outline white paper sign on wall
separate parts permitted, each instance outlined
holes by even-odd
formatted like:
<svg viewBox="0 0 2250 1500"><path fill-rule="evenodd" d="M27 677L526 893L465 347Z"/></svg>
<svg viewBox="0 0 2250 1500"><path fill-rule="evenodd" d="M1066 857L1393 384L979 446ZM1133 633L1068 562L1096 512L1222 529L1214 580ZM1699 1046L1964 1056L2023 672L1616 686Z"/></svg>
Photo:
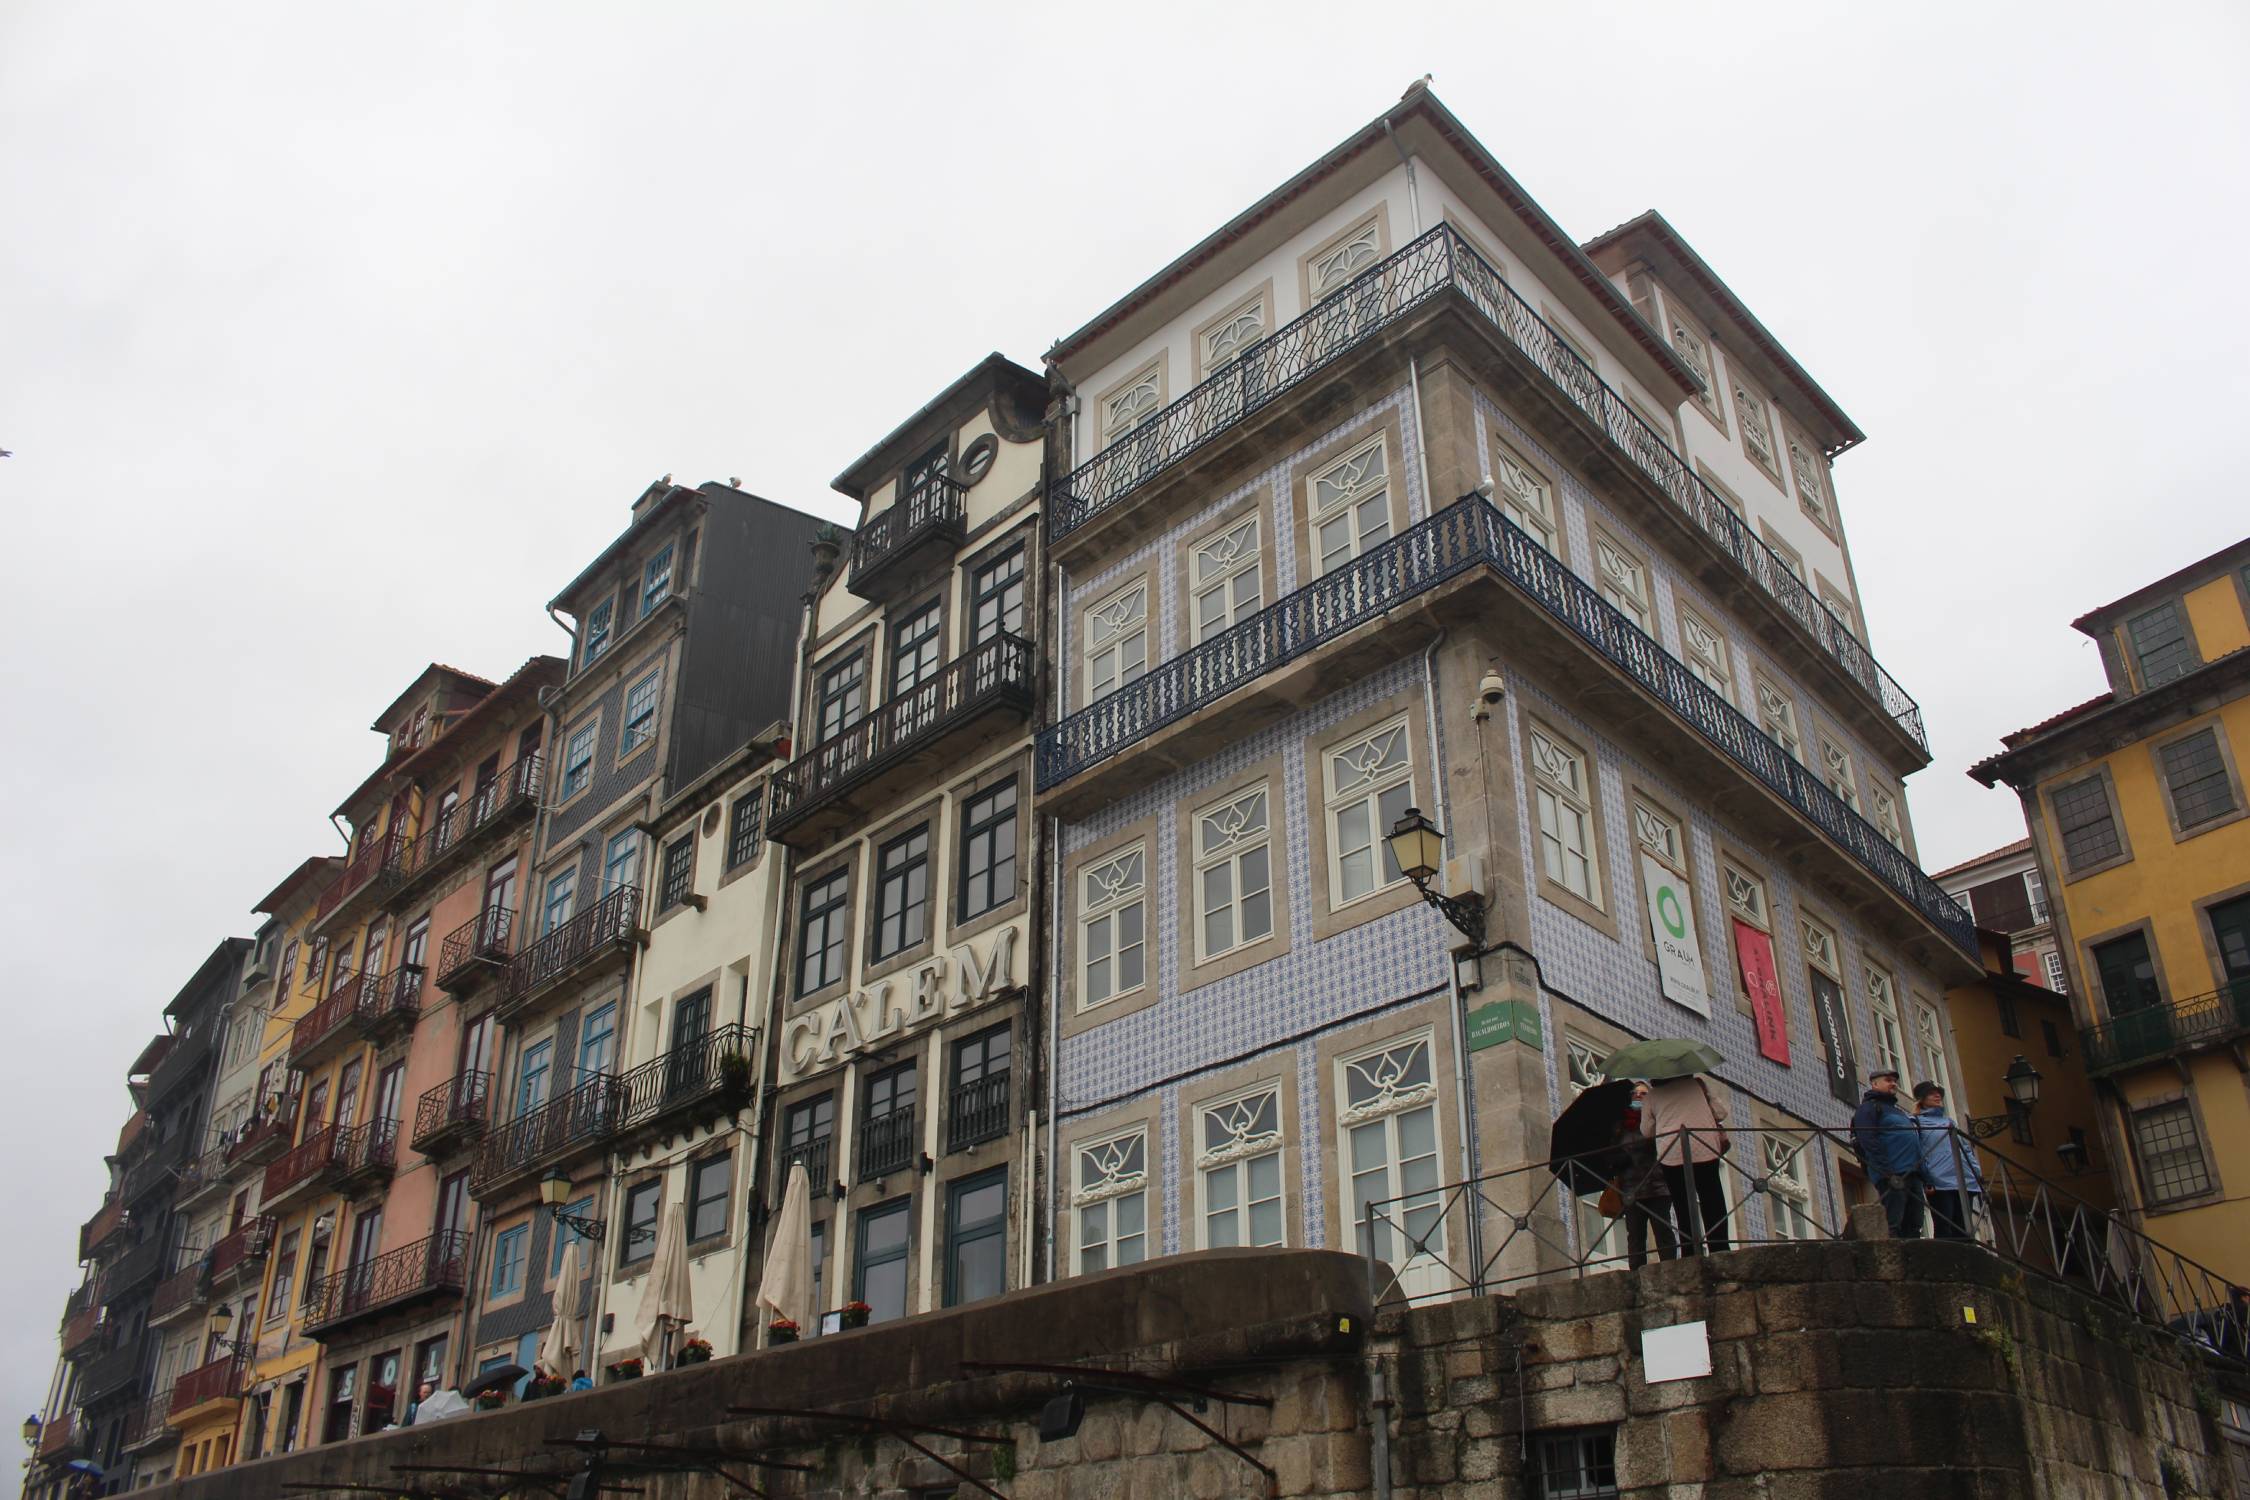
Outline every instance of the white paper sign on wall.
<svg viewBox="0 0 2250 1500"><path fill-rule="evenodd" d="M1712 1369L1706 1322L1696 1321L1645 1330L1641 1336L1645 1383L1652 1384L1708 1376Z"/></svg>

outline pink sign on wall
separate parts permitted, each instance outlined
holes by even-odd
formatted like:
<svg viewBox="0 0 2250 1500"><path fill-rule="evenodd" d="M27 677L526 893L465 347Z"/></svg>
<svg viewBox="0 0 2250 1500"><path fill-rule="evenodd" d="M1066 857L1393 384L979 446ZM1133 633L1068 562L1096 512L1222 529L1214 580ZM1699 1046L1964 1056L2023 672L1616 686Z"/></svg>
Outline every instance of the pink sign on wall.
<svg viewBox="0 0 2250 1500"><path fill-rule="evenodd" d="M1784 1010L1771 939L1766 933L1735 917L1733 923L1735 946L1745 988L1751 1002L1761 1055L1785 1066L1791 1062Z"/></svg>

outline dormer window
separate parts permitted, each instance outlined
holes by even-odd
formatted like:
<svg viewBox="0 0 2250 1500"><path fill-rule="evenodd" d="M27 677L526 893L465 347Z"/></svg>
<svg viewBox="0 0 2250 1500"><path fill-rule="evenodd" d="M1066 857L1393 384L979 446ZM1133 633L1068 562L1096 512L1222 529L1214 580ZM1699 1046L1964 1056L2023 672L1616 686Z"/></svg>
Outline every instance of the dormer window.
<svg viewBox="0 0 2250 1500"><path fill-rule="evenodd" d="M648 560L644 570L640 614L643 619L666 599L671 591L674 548L668 544Z"/></svg>
<svg viewBox="0 0 2250 1500"><path fill-rule="evenodd" d="M614 597L597 604L586 618L581 664L581 669L592 666L609 646L614 608Z"/></svg>

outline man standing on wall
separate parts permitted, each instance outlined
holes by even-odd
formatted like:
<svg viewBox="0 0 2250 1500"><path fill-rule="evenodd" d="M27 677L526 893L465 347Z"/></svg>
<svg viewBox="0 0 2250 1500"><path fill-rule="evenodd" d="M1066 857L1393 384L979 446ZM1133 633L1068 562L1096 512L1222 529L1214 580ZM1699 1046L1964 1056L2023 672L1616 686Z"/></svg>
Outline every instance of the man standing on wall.
<svg viewBox="0 0 2250 1500"><path fill-rule="evenodd" d="M1913 1120L1898 1102L1899 1075L1895 1069L1877 1068L1869 1074L1868 1086L1852 1121L1852 1140L1863 1167L1880 1194L1891 1235L1896 1238L1920 1238L1923 1225L1925 1184L1922 1178L1919 1136Z"/></svg>

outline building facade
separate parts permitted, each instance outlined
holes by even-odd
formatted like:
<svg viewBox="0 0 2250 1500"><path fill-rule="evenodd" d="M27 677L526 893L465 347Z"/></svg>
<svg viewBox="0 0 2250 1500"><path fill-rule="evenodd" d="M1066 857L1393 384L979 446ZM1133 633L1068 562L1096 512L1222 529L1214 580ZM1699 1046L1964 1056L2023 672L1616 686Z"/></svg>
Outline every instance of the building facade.
<svg viewBox="0 0 2250 1500"><path fill-rule="evenodd" d="M2010 941L2010 966L2028 981L2063 996L2069 993L2068 973L2056 935L2045 883L2028 837L1939 872L1933 876L1964 909L1971 911L1981 929L2003 933Z"/></svg>
<svg viewBox="0 0 2250 1500"><path fill-rule="evenodd" d="M864 1301L878 1320L992 1296L1031 1280L1033 1064L1034 881L1039 849L1031 815L1031 721L1035 703L1046 381L996 354L953 383L838 477L834 486L863 506L849 556L821 585L808 616L797 697L798 754L774 775L766 829L786 857L784 967L771 994L774 1095L768 1118L773 1203L800 1162L810 1182L816 1311Z"/></svg>
<svg viewBox="0 0 2250 1500"><path fill-rule="evenodd" d="M1353 1245L1372 1203L1411 1199L1424 1254L1397 1255L1409 1294L1436 1293L1498 1228L1437 1207L1439 1186L1544 1159L1548 1123L1622 1040L1677 1034L1715 1045L1737 1125L1841 1124L1876 1059L1943 1077L1956 1067L1941 1016L1945 985L1977 972L1970 921L1916 866L1900 783L1928 760L1918 710L1866 651L1830 461L1860 434L1661 218L1647 216L1578 249L1422 86L1056 347L1048 359L1067 400L1047 508L1053 725L1040 736L1036 778L1055 902L1046 982L1059 1055L1050 1121L1055 1190L1045 1206L1055 1275L1222 1245ZM1390 859L1384 835L1413 808L1444 828L1448 863L1432 886L1485 907L1479 942L1455 932ZM1764 1165L1801 1209L1831 1220L1855 1172L1819 1181L1796 1146Z"/></svg>
<svg viewBox="0 0 2250 1500"><path fill-rule="evenodd" d="M1987 786L2005 782L2020 798L2070 981L2086 1068L2101 1084L2106 1104L2103 1123L2122 1201L2149 1235L2238 1282L2250 1282L2250 1205L2239 1177L2250 1142L2250 1105L2240 1065L2250 1019L2250 809L2238 765L2250 731L2250 539L2221 550L2072 622L2099 645L2109 690L2003 740L2005 748L1970 771Z"/></svg>

